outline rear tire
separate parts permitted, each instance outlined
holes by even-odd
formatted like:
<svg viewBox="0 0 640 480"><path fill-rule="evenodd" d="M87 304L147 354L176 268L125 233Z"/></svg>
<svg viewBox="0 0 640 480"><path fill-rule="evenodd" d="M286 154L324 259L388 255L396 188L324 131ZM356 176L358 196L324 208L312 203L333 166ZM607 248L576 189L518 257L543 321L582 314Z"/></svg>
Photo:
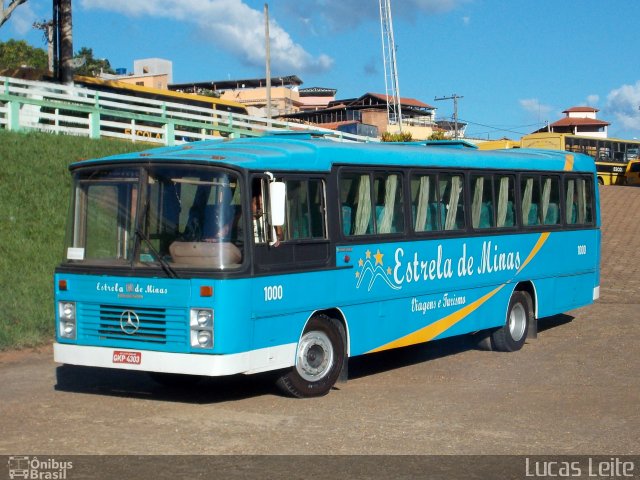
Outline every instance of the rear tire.
<svg viewBox="0 0 640 480"><path fill-rule="evenodd" d="M511 297L507 313L506 322L504 326L491 333L491 345L493 350L507 352L513 352L521 349L527 339L529 325L532 320L533 313L531 297L527 292L521 291L514 291Z"/></svg>
<svg viewBox="0 0 640 480"><path fill-rule="evenodd" d="M325 315L316 315L310 319L298 344L295 364L293 368L284 374L277 380L276 384L284 393L299 398L316 397L326 395L337 381L343 366L345 355L344 327L338 321Z"/></svg>

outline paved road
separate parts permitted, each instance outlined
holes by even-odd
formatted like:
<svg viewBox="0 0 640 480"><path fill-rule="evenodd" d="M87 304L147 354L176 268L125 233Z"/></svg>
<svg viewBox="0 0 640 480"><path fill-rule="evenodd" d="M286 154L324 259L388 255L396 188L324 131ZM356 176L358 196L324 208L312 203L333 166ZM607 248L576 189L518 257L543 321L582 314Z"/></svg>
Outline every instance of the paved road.
<svg viewBox="0 0 640 480"><path fill-rule="evenodd" d="M351 379L324 398L300 401L280 396L266 377L238 377L211 380L191 391L165 391L137 372L99 371L53 364L50 347L34 351L0 354L0 454L25 453L47 455L80 454L430 454L639 454L640 406L640 330L638 322L638 295L640 291L640 223L629 212L640 205L640 187L605 187L601 189L604 222L603 267L600 302L541 322L539 338L514 355L474 350L467 339L451 339L355 359L350 366Z"/></svg>

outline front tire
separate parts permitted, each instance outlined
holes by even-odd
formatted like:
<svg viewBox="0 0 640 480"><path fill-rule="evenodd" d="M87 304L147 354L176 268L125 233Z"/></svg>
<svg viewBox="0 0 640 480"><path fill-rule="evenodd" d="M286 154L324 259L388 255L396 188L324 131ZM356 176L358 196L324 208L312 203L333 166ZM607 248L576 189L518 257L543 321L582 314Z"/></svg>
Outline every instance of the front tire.
<svg viewBox="0 0 640 480"><path fill-rule="evenodd" d="M491 345L493 350L507 352L513 352L521 349L525 342L528 334L529 325L532 320L533 314L532 303L530 295L526 292L522 291L514 291L511 297L507 313L506 322L504 326L491 333Z"/></svg>
<svg viewBox="0 0 640 480"><path fill-rule="evenodd" d="M316 397L326 395L337 381L341 371L346 353L345 349L344 328L338 321L325 315L316 315L310 319L305 330L298 343L295 366L277 380L277 385L284 393L300 398Z"/></svg>

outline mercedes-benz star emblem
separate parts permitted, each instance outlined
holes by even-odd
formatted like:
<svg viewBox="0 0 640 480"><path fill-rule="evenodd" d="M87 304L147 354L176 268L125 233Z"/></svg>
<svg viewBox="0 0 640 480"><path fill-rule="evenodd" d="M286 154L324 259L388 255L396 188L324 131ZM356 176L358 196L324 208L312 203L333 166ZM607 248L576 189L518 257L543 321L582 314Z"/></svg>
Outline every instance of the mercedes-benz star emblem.
<svg viewBox="0 0 640 480"><path fill-rule="evenodd" d="M128 335L132 335L136 333L140 325L140 321L138 315L134 311L130 310L126 310L121 313L120 319L120 327L123 332Z"/></svg>

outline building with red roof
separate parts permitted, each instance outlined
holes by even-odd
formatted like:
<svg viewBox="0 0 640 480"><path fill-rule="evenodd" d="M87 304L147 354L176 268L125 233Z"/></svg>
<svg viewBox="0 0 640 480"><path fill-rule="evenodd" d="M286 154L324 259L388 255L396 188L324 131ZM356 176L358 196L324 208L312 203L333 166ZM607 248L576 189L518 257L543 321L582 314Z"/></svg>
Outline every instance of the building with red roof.
<svg viewBox="0 0 640 480"><path fill-rule="evenodd" d="M342 124L351 124L355 123L375 127L379 135L385 132L394 132L398 129L397 125L389 125L387 115L387 95L369 92L357 98L342 99L329 102L325 108L307 111L302 111L280 116L285 120L317 125L322 127L329 128L337 123L341 129ZM403 132L411 132L414 139L428 139L436 127L434 122L435 116L435 107L413 98L403 97L401 101Z"/></svg>
<svg viewBox="0 0 640 480"><path fill-rule="evenodd" d="M599 109L587 106L574 106L563 111L566 116L542 129L537 132L551 131L557 133L567 133L575 135L593 137L607 138L608 134L607 130L610 123L596 118Z"/></svg>

